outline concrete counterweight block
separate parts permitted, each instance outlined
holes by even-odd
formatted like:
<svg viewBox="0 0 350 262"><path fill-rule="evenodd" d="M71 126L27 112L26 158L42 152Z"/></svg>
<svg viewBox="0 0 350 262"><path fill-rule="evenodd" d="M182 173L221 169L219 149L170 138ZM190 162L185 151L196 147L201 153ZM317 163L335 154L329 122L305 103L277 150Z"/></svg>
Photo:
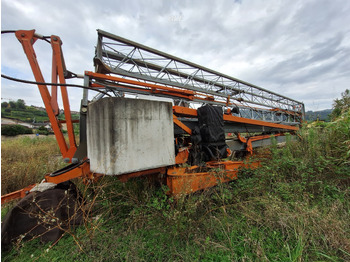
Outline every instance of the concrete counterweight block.
<svg viewBox="0 0 350 262"><path fill-rule="evenodd" d="M87 124L87 150L90 161L90 167L91 171L108 175L117 175L171 165L175 164L174 135L172 108L172 103L128 98L104 98L88 105Z"/></svg>

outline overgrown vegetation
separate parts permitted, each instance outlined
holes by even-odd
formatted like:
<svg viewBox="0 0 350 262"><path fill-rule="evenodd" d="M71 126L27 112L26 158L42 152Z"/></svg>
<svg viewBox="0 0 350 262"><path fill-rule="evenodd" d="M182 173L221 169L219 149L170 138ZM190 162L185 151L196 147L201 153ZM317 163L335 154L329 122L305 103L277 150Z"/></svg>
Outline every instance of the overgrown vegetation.
<svg viewBox="0 0 350 262"><path fill-rule="evenodd" d="M31 184L37 183L41 181L46 173L52 172L64 166L58 147L57 142L53 137L43 137L37 138L21 137L19 138L8 139L1 142L1 195L6 194L25 187Z"/></svg>
<svg viewBox="0 0 350 262"><path fill-rule="evenodd" d="M347 89L341 94L341 98L339 99L335 99L333 106L334 110L332 112L331 116L333 120L334 120L344 113L350 109L350 90L348 89Z"/></svg>
<svg viewBox="0 0 350 262"><path fill-rule="evenodd" d="M29 128L21 125L3 125L5 126L1 126L1 135L8 136L15 136L25 134L33 134L32 129Z"/></svg>
<svg viewBox="0 0 350 262"><path fill-rule="evenodd" d="M79 185L82 193L89 202L85 209L85 224L75 231L69 230L57 244L41 244L37 241L17 244L13 250L1 254L4 261L26 261L30 259L38 261L278 261L350 261L350 109L342 113L337 119L320 127L304 128L299 132L300 140L293 142L289 140L283 148L272 146L270 157L262 162L262 166L255 170L241 170L238 180L176 200L166 195L167 188L163 186L159 187L142 179L136 179L127 183L120 183L115 177L106 177L97 184L88 186Z"/></svg>
<svg viewBox="0 0 350 262"><path fill-rule="evenodd" d="M45 127L44 126L40 126L37 131L38 134L41 135L49 135L50 134L49 130Z"/></svg>

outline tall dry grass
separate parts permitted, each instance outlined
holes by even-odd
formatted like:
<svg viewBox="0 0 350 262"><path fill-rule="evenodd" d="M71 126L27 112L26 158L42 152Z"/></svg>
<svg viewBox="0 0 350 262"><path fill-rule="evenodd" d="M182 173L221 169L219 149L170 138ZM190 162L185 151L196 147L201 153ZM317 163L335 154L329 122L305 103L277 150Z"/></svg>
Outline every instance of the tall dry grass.
<svg viewBox="0 0 350 262"><path fill-rule="evenodd" d="M8 139L1 142L1 195L9 193L22 188L31 184L39 182L43 179L45 174L52 172L64 166L65 164L62 159L56 140L52 137L36 137L32 138L19 136L19 137Z"/></svg>
<svg viewBox="0 0 350 262"><path fill-rule="evenodd" d="M224 184L178 199L174 199L166 195L168 189L164 186L160 187L139 178L121 184L116 177L105 177L96 184L88 185L78 185L86 201L84 226L73 232L68 232L55 247L41 246L37 243L23 245L18 253L16 250L4 254L2 258L14 261L24 261L30 256L46 261L58 260L103 261L350 261L350 155L349 151L350 131L350 114L337 122L330 123L323 127L301 129L299 141L287 141L285 148L271 147L271 158L263 161L260 168L253 170L240 170L239 180Z"/></svg>

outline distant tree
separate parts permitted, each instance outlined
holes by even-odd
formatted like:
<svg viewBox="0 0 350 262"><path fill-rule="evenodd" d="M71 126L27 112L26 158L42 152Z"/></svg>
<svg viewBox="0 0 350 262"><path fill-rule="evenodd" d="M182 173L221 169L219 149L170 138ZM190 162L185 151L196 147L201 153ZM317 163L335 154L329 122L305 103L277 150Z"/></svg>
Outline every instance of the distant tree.
<svg viewBox="0 0 350 262"><path fill-rule="evenodd" d="M10 108L15 109L16 109L16 103L13 101L11 101L9 102Z"/></svg>
<svg viewBox="0 0 350 262"><path fill-rule="evenodd" d="M11 111L11 109L9 108L5 108L5 110L3 110L7 113L10 113Z"/></svg>
<svg viewBox="0 0 350 262"><path fill-rule="evenodd" d="M339 99L335 99L333 105L333 110L331 116L331 117L333 120L340 116L342 113L350 109L350 90L348 89L345 90L345 91L341 93L341 96L343 96Z"/></svg>
<svg viewBox="0 0 350 262"><path fill-rule="evenodd" d="M14 136L24 134L32 134L32 130L29 128L24 126L18 125L3 125L5 126L1 126L1 131L2 135L7 136Z"/></svg>
<svg viewBox="0 0 350 262"><path fill-rule="evenodd" d="M21 99L18 99L16 103L17 108L20 109L26 109L25 101Z"/></svg>
<svg viewBox="0 0 350 262"><path fill-rule="evenodd" d="M2 102L1 105L2 108L7 108L9 106L8 102Z"/></svg>

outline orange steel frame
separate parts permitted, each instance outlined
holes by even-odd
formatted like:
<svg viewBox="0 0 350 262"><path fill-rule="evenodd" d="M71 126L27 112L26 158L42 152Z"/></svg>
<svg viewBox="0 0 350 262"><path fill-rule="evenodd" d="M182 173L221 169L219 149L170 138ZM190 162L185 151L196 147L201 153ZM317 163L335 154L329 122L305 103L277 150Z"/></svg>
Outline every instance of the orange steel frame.
<svg viewBox="0 0 350 262"><path fill-rule="evenodd" d="M299 130L299 127L295 126L291 126L273 123L263 121L239 117L231 115L228 115L224 114L223 117L224 121L240 123L255 125L260 126L272 127L291 131L295 131ZM175 106L173 108L173 113L176 115L181 115L191 117L197 117L197 111L198 110L185 107Z"/></svg>
<svg viewBox="0 0 350 262"><path fill-rule="evenodd" d="M40 93L54 133L61 153L63 158L71 160L75 153L77 148L74 133L73 122L77 122L72 120L67 89L63 84L60 88L65 117L65 121L61 121L57 118L59 111L57 97L57 86L51 86L51 95L46 84L38 84L39 91ZM33 73L35 80L40 83L45 83L45 80L42 74L33 45L42 36L35 34L35 30L19 30L14 33L21 44L26 55ZM62 43L58 36L52 35L50 39L52 51L52 72L51 79L52 83L56 83L65 84L64 70L65 66L61 47ZM35 185L32 185L25 188L8 194L1 197L1 202L4 203L14 199L24 197ZM59 178L53 178L45 177L47 182L59 183L70 179L81 175L85 172L78 172L79 175L75 172L71 173L69 171L70 178L63 180L63 177ZM68 145L62 131L62 123L66 123L69 143Z"/></svg>
<svg viewBox="0 0 350 262"><path fill-rule="evenodd" d="M135 91L142 91L146 93L153 94L161 94L175 97L180 98L184 98L191 101L197 100L198 101L213 101L217 103L226 106L238 105L237 104L230 102L230 97L228 97L226 102L215 100L214 96L209 96L202 93L184 89L174 87L170 87L164 86L157 84L147 83L134 80L127 79L119 77L107 75L99 73L95 73L90 71L86 71L85 75L93 79L102 80L106 80L113 81L113 83L109 82L109 85L122 88L126 90ZM255 121L250 124L255 124L259 123L264 126L277 127L270 123L271 125L266 125L268 122L261 121L255 122L259 120L244 119L234 116L230 116L238 122L249 124L251 123L248 121ZM295 115L300 117L300 113L275 108L268 110L284 113L291 115ZM97 88L103 88L106 86L97 84L93 84L90 86ZM285 125L286 129L290 129L291 126ZM242 107L249 107L241 105L239 105Z"/></svg>
<svg viewBox="0 0 350 262"><path fill-rule="evenodd" d="M213 161L207 162L204 169L197 166L192 166L188 168L180 166L187 162L189 155L189 147L180 148L174 162L179 166L164 167L121 175L117 177L122 181L126 181L131 178L158 173L165 174L170 194L177 196L190 193L216 185L220 182L226 182L237 178L238 169L242 167L249 168L256 168L259 164L258 162L247 164L242 161ZM51 95L45 84L38 84L39 89L63 158L68 158L70 162L77 149L73 127L73 122L71 115L67 89L64 85L60 87L66 121L60 121L57 118L59 112L57 98L57 87L52 86L51 91ZM185 98L189 100L214 100L212 96L207 96L188 90L141 82L133 80L85 71L85 75L94 79L113 81L112 85L131 90L140 90L154 94L165 94L174 97ZM34 30L27 31L21 30L15 33L23 48L29 62L35 78L37 82L46 83L40 69L33 46L40 36L36 35ZM57 184L75 178L82 177L86 179L94 180L103 174L95 174L90 171L90 166L88 161L84 161L83 163L68 171L56 176L45 175L45 181ZM51 46L53 51L52 60L52 82L55 83L65 84L64 70L65 66L61 47L62 43L59 37L53 35L51 38ZM238 117L223 114L224 121L278 128L282 130L296 131L299 127L278 124ZM192 130L179 120L177 116L190 117L197 117L197 110L178 106L173 106L173 122L191 136ZM34 185L31 185L21 190L5 195L1 197L2 203L18 198L24 197ZM247 150L251 155L253 151L252 144L253 141L270 138L272 135L266 135L251 137L247 139L237 134L238 139L247 145ZM62 133L61 124L63 122L67 124L69 147ZM96 84L91 84L91 87L99 88L103 86ZM219 175L210 170L220 170ZM276 134L273 136L279 136L284 134ZM228 101L225 105L229 105Z"/></svg>
<svg viewBox="0 0 350 262"><path fill-rule="evenodd" d="M76 145L70 108L67 90L66 86L60 86L66 122L69 141L69 147L67 144L62 131L60 122L57 117L59 113L58 111L57 92L57 87L52 85L51 91L51 95L46 85L42 84L37 84L46 109L50 122L58 143L63 158L72 158L77 148ZM22 45L34 75L36 82L45 83L45 81L36 57L36 54L33 47L34 43L39 39L35 34L35 30L26 31L24 30L20 30L15 33L15 35ZM61 46L62 42L58 36L51 36L51 46L53 51L52 58L52 82L56 84L58 79L60 84L65 84L63 55L62 53Z"/></svg>
<svg viewBox="0 0 350 262"><path fill-rule="evenodd" d="M244 168L249 168L253 169L259 166L259 162L246 163L243 161L212 161L206 163L206 167L192 166L188 168L184 167L175 167L168 169L167 178L167 185L171 194L176 197L183 195L189 194L200 190L212 187L220 183L228 182L232 180L237 179L238 175L239 169ZM201 169L205 169L202 172Z"/></svg>

